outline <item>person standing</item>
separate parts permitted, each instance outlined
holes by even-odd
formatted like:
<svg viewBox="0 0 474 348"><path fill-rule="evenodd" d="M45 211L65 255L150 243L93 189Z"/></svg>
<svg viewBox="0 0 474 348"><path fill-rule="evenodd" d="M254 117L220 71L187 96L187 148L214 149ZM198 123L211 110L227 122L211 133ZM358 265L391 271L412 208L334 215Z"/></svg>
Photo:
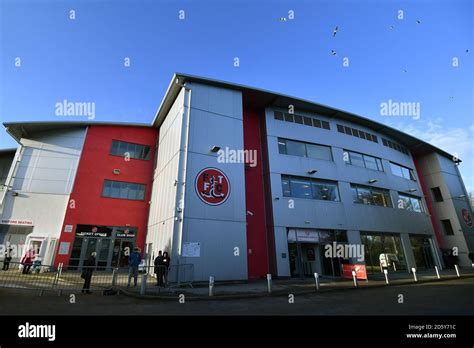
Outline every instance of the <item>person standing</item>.
<svg viewBox="0 0 474 348"><path fill-rule="evenodd" d="M33 249L34 248L30 247L21 260L22 261L20 261L23 267L22 273L24 274L28 274L32 265L34 257Z"/></svg>
<svg viewBox="0 0 474 348"><path fill-rule="evenodd" d="M157 278L157 286L162 286L163 284L164 265L162 253L161 249L158 253L158 256L155 258L154 263L154 273L156 274Z"/></svg>
<svg viewBox="0 0 474 348"><path fill-rule="evenodd" d="M5 251L4 257L3 266L2 270L7 271L8 271L10 263L12 258L11 253L13 249L8 245L6 250Z"/></svg>
<svg viewBox="0 0 474 348"><path fill-rule="evenodd" d="M164 281L164 285L167 286L168 280L168 274L170 263L170 258L168 254L169 253L165 251L163 254L163 263L165 267L164 268L164 276L163 274Z"/></svg>
<svg viewBox="0 0 474 348"><path fill-rule="evenodd" d="M129 257L129 268L128 279L128 283L127 287L130 287L131 280L132 274L134 279L134 284L135 288L137 286L138 270L139 265L141 261L140 250L138 247L135 247L133 252L132 253Z"/></svg>
<svg viewBox="0 0 474 348"><path fill-rule="evenodd" d="M83 277L85 281L83 286L82 293L93 294L90 290L92 275L96 265L96 252L92 252L91 256L88 259L84 264L82 273L81 277Z"/></svg>

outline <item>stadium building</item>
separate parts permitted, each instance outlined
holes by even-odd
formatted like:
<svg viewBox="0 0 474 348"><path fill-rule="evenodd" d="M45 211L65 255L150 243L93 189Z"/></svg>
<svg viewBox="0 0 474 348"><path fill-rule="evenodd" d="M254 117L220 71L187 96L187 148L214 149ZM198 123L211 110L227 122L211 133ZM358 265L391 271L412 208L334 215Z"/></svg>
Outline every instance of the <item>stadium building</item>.
<svg viewBox="0 0 474 348"><path fill-rule="evenodd" d="M169 251L173 265L193 265L194 281L206 280L211 274L217 280L241 280L264 277L268 273L280 277L302 277L316 272L331 277L340 277L343 264L365 264L368 273L380 272L381 259L393 260L397 272L448 266L447 251L457 250L459 266L472 266L469 254L474 251L474 229L472 225L472 208L458 169L460 161L443 150L390 127L350 113L300 99L254 88L182 74L175 74L151 124L122 124L91 122L8 122L3 125L19 145L17 149L0 151L0 242L35 246L44 264L80 266L93 250L97 252L99 267L121 267L127 264L126 250L136 245L143 250L145 259L150 263L160 250ZM355 257L325 257L325 245L364 246L363 262Z"/></svg>

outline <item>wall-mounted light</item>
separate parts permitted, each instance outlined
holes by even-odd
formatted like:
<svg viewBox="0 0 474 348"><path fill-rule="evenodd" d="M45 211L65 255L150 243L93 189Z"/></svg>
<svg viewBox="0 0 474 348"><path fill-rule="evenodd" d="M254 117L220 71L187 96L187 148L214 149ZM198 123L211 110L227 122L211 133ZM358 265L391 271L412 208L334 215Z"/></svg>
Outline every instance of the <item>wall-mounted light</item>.
<svg viewBox="0 0 474 348"><path fill-rule="evenodd" d="M18 192L14 191L12 191L11 195L14 196L18 196Z"/></svg>
<svg viewBox="0 0 474 348"><path fill-rule="evenodd" d="M273 198L276 200L274 201L277 201L281 198L278 197Z"/></svg>
<svg viewBox="0 0 474 348"><path fill-rule="evenodd" d="M310 169L309 171L308 169L308 174L312 174L311 175L316 173L318 171L315 169Z"/></svg>
<svg viewBox="0 0 474 348"><path fill-rule="evenodd" d="M219 146L214 145L214 146L211 147L211 152L216 153L221 149Z"/></svg>
<svg viewBox="0 0 474 348"><path fill-rule="evenodd" d="M376 182L379 180L375 179L372 179L368 180L368 184L369 183L371 184Z"/></svg>
<svg viewBox="0 0 474 348"><path fill-rule="evenodd" d="M114 169L113 172L114 175L119 175L120 173L120 169Z"/></svg>
<svg viewBox="0 0 474 348"><path fill-rule="evenodd" d="M411 189L407 190L407 192L415 192L418 190L416 189Z"/></svg>

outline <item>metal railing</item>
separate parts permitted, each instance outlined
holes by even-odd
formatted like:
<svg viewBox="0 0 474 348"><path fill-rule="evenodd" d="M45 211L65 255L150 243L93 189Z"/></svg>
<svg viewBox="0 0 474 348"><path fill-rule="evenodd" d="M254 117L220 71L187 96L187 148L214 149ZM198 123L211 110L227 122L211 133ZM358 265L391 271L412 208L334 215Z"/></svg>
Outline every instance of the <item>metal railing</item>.
<svg viewBox="0 0 474 348"><path fill-rule="evenodd" d="M193 265L187 264L167 267L163 266L141 266L136 273L128 267L117 268L113 267L82 267L59 264L57 267L35 263L25 266L18 262L9 262L8 267L4 269L5 261L0 259L0 287L7 288L14 288L30 290L51 291L81 291L85 290L92 291L103 291L107 289L136 288L143 295L149 292L161 291L187 285L192 287L193 275ZM90 286L85 289L85 276L90 272Z"/></svg>

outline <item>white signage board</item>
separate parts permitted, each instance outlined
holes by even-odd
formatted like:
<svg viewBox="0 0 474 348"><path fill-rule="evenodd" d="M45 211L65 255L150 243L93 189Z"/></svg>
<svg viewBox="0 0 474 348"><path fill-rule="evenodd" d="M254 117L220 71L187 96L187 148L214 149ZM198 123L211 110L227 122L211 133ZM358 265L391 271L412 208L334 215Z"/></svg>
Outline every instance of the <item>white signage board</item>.
<svg viewBox="0 0 474 348"><path fill-rule="evenodd" d="M73 231L73 225L65 225L64 232L69 233Z"/></svg>
<svg viewBox="0 0 474 348"><path fill-rule="evenodd" d="M185 257L200 257L200 242L184 242L183 245L182 256Z"/></svg>
<svg viewBox="0 0 474 348"><path fill-rule="evenodd" d="M0 224L14 225L25 226L33 226L33 221L29 220L19 219L1 219L0 222Z"/></svg>

